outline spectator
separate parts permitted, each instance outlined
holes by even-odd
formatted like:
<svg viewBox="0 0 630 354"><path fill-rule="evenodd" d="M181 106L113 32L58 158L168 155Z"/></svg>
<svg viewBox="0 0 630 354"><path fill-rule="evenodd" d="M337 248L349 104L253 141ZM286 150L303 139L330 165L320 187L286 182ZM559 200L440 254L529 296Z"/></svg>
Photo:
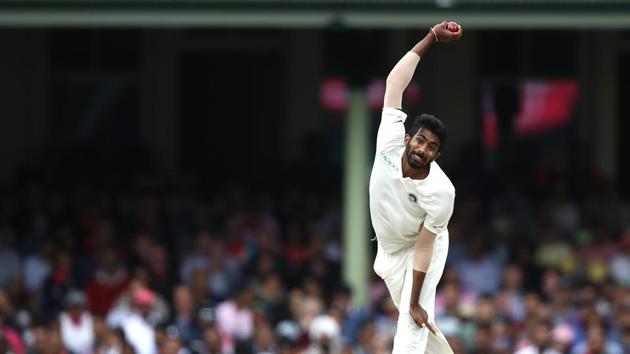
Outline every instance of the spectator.
<svg viewBox="0 0 630 354"><path fill-rule="evenodd" d="M13 300L8 292L0 287L0 318L2 318L2 322L9 327L19 329L19 325L16 320L16 315Z"/></svg>
<svg viewBox="0 0 630 354"><path fill-rule="evenodd" d="M22 339L18 331L6 324L4 318L0 315L0 336L2 337L6 347L10 349L13 353L18 354L26 354L26 348Z"/></svg>
<svg viewBox="0 0 630 354"><path fill-rule="evenodd" d="M125 353L135 354L135 351L127 339L124 332L121 328L114 329L108 330L103 342L103 343L96 348L96 353L101 354L121 354Z"/></svg>
<svg viewBox="0 0 630 354"><path fill-rule="evenodd" d="M42 308L43 308L52 313L59 313L64 307L64 299L67 293L73 289L80 289L79 283L75 278L71 254L65 250L59 250L55 257L55 264L51 273L46 279L42 290L43 298Z"/></svg>
<svg viewBox="0 0 630 354"><path fill-rule="evenodd" d="M87 309L86 297L82 292L74 290L66 293L65 300L66 310L60 314L59 319L60 332L63 344L68 350L75 354L91 354L95 340L94 323L91 315Z"/></svg>
<svg viewBox="0 0 630 354"><path fill-rule="evenodd" d="M171 270L172 268L170 263L171 259L167 248L161 244L154 243L150 245L149 258L148 262L145 264L150 274L150 281L149 286L161 295L167 297L171 295L172 290L176 284L174 273Z"/></svg>
<svg viewBox="0 0 630 354"><path fill-rule="evenodd" d="M308 252L304 244L303 229L298 223L294 222L286 226L286 241L281 245L283 254L291 265L290 269L299 269L303 263L306 257Z"/></svg>
<svg viewBox="0 0 630 354"><path fill-rule="evenodd" d="M326 240L319 238L311 238L309 243L307 256L304 261L302 269L299 273L305 278L311 278L315 280L326 289L334 289L339 280L340 270L339 264L329 257L325 252Z"/></svg>
<svg viewBox="0 0 630 354"><path fill-rule="evenodd" d="M203 331L202 341L196 343L191 346L194 354L222 354L223 352L221 348L221 336L218 330L215 326L207 326Z"/></svg>
<svg viewBox="0 0 630 354"><path fill-rule="evenodd" d="M107 326L103 317L95 315L93 318L93 323L94 343L93 347L94 351L98 353L98 349L105 345L107 338L111 330Z"/></svg>
<svg viewBox="0 0 630 354"><path fill-rule="evenodd" d="M492 347L492 339L490 329L490 325L486 323L483 323L477 327L474 336L474 342L471 353L476 354L485 354L490 353L494 351Z"/></svg>
<svg viewBox="0 0 630 354"><path fill-rule="evenodd" d="M182 281L189 284L192 280L192 275L194 271L201 268L204 269L209 269L213 235L208 230L202 230L196 235L195 242L195 247L192 253L183 258L180 267L180 276Z"/></svg>
<svg viewBox="0 0 630 354"><path fill-rule="evenodd" d="M120 296L129 283L130 279L126 269L120 264L116 250L112 247L108 246L99 253L99 266L92 277L88 282L86 287L86 291L91 311L95 314L100 316L104 316L109 312L113 305L115 300Z"/></svg>
<svg viewBox="0 0 630 354"><path fill-rule="evenodd" d="M341 323L341 330L342 338L345 344L353 345L357 343L359 328L362 327L367 319L367 315L363 309L353 306L352 301L352 290L347 284L342 284L334 291L331 304L331 308L339 311L341 317L338 322ZM370 328L373 332L374 328Z"/></svg>
<svg viewBox="0 0 630 354"><path fill-rule="evenodd" d="M499 265L488 254L484 252L484 247L482 239L477 239L473 241L470 250L470 258L464 261L458 265L459 277L462 283L463 289L477 295L487 293L494 293L499 289L501 271Z"/></svg>
<svg viewBox="0 0 630 354"><path fill-rule="evenodd" d="M226 257L226 250L224 245L220 240L211 237L209 233L202 231L197 237L196 243L198 248L193 254L185 258L180 269L180 273L184 281L191 285L198 302L205 302L210 299L213 301L221 301L226 299L233 292L234 284L239 281L240 275L236 263L233 259Z"/></svg>
<svg viewBox="0 0 630 354"><path fill-rule="evenodd" d="M567 323L571 318L572 314L576 311L573 300L573 290L567 280L562 280L555 291L551 294L552 312L551 316L554 323Z"/></svg>
<svg viewBox="0 0 630 354"><path fill-rule="evenodd" d="M43 353L48 354L72 354L64 346L61 336L59 324L55 322L48 326L46 334L47 340L45 349Z"/></svg>
<svg viewBox="0 0 630 354"><path fill-rule="evenodd" d="M377 343L374 339L375 339L376 332L374 323L371 321L363 321L357 331L357 340L353 343L352 354L369 354L373 353L376 349Z"/></svg>
<svg viewBox="0 0 630 354"><path fill-rule="evenodd" d="M625 354L626 353L630 352L630 303L625 305L624 305L617 311L616 315L616 319L612 333L611 338L622 345Z"/></svg>
<svg viewBox="0 0 630 354"><path fill-rule="evenodd" d="M563 354L553 347L552 338L552 328L550 323L544 320L537 320L529 332L529 344L517 351L515 354Z"/></svg>
<svg viewBox="0 0 630 354"><path fill-rule="evenodd" d="M210 290L210 292L213 298L219 301L226 300L235 289L235 285L242 279L238 269L236 260L228 257L226 253L227 249L223 243L217 240L213 240L211 243L209 252L210 258L210 262L208 270Z"/></svg>
<svg viewBox="0 0 630 354"><path fill-rule="evenodd" d="M255 295L250 287L242 284L232 299L228 299L217 306L216 313L217 326L220 331L222 338L222 350L232 352L242 342L250 342L254 334L254 314L252 307Z"/></svg>
<svg viewBox="0 0 630 354"><path fill-rule="evenodd" d="M2 259L2 267L0 267L0 288L6 288L13 282L15 277L19 274L21 266L20 255L10 246L9 240L13 239L10 229L2 227L4 228L0 228L0 259Z"/></svg>
<svg viewBox="0 0 630 354"><path fill-rule="evenodd" d="M591 324L587 330L587 337L584 341L577 343L571 354L588 354L595 353L618 354L624 354L622 347L617 343L607 339L603 327L599 324Z"/></svg>
<svg viewBox="0 0 630 354"><path fill-rule="evenodd" d="M334 318L327 315L322 315L315 318L310 324L308 332L312 344L301 354L332 354L339 353L341 349L341 331L339 325Z"/></svg>
<svg viewBox="0 0 630 354"><path fill-rule="evenodd" d="M200 330L197 326L197 306L190 290L186 285L178 285L173 291L173 297L174 309L172 323L171 324L176 331L178 337L184 345L188 345L192 340L201 338Z"/></svg>
<svg viewBox="0 0 630 354"><path fill-rule="evenodd" d="M382 311L378 311L376 315L374 315L375 319L374 320L375 325L377 334L381 336L381 338L389 338L393 339L396 330L397 322L399 314L397 309L395 306L391 297L388 297L383 300L382 307ZM441 328L446 321L441 319L436 316L436 320L440 325Z"/></svg>
<svg viewBox="0 0 630 354"><path fill-rule="evenodd" d="M627 231L622 237L620 241L620 251L611 258L608 267L609 267L612 279L619 285L625 287L630 287L630 231Z"/></svg>
<svg viewBox="0 0 630 354"><path fill-rule="evenodd" d="M516 265L513 264L506 266L503 272L503 277L502 290L497 294L500 314L507 316L512 319L518 321L522 321L525 316L525 310L523 294L523 281L522 270Z"/></svg>
<svg viewBox="0 0 630 354"><path fill-rule="evenodd" d="M568 354L572 345L574 341L574 334L570 326L566 324L557 324L553 329L552 333L553 347L559 352L564 354Z"/></svg>
<svg viewBox="0 0 630 354"><path fill-rule="evenodd" d="M264 322L257 326L256 327L252 351L253 354L274 354L278 352L277 342L275 333L270 325Z"/></svg>
<svg viewBox="0 0 630 354"><path fill-rule="evenodd" d="M134 307L134 297L137 291L141 289L148 289L144 274L143 268L138 268L136 276L130 281L129 285L116 301L113 307L107 315L105 320L110 327L119 327L120 319L126 317L129 312L131 312ZM169 317L169 310L168 305L164 299L157 293L154 293L154 302L147 316L148 321L154 325L166 321Z"/></svg>
<svg viewBox="0 0 630 354"><path fill-rule="evenodd" d="M168 336L165 341L160 350L160 354L188 354L188 350L184 347L180 339L176 337L172 336Z"/></svg>
<svg viewBox="0 0 630 354"><path fill-rule="evenodd" d="M211 292L208 270L205 268L198 268L192 271L191 280L188 284L195 303L202 304L210 305L214 305L216 301Z"/></svg>
<svg viewBox="0 0 630 354"><path fill-rule="evenodd" d="M258 297L257 305L269 321L272 326L276 325L282 320L288 319L290 317L286 292L282 279L278 274L272 273L265 277L260 285Z"/></svg>
<svg viewBox="0 0 630 354"><path fill-rule="evenodd" d="M114 328L119 327L123 330L126 339L137 354L156 354L158 349L156 344L154 324L149 321L149 317L156 300L155 294L151 290L141 287L134 291L132 299L132 305L127 312L123 312L108 320L109 325Z"/></svg>
<svg viewBox="0 0 630 354"><path fill-rule="evenodd" d="M292 313L292 317L299 326L302 332L308 334L309 329L313 320L323 313L324 309L324 304L320 298L312 295L307 296L301 291L296 290L291 294L290 307Z"/></svg>
<svg viewBox="0 0 630 354"><path fill-rule="evenodd" d="M37 247L37 251L32 253L26 257L23 266L23 270L25 285L26 288L32 296L37 296L42 288L45 281L48 277L52 269L53 253L53 245L47 241L42 241Z"/></svg>

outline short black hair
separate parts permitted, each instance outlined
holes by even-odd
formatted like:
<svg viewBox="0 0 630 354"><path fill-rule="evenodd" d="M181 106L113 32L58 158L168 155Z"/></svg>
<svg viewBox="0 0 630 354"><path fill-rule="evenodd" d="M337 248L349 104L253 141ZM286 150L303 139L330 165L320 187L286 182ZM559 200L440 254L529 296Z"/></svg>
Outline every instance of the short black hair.
<svg viewBox="0 0 630 354"><path fill-rule="evenodd" d="M447 128L445 124L435 116L428 114L422 114L415 117L409 130L408 133L412 138L421 128L427 129L431 131L439 137L440 141L439 149L441 150L445 143L447 138Z"/></svg>

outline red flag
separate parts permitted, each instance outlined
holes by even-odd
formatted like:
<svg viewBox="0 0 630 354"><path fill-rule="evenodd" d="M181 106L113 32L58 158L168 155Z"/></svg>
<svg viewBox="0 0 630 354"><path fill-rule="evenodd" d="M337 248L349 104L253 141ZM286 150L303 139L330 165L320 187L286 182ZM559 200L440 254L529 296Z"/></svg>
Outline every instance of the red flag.
<svg viewBox="0 0 630 354"><path fill-rule="evenodd" d="M348 108L349 102L349 89L346 80L337 78L332 79L328 79L322 82L320 88L320 102L323 108L332 112L343 112Z"/></svg>
<svg viewBox="0 0 630 354"><path fill-rule="evenodd" d="M546 131L559 127L567 123L570 119L576 103L580 90L580 86L574 81L527 81L522 83L520 89L521 93L520 108L515 118L515 133L520 136L540 133Z"/></svg>
<svg viewBox="0 0 630 354"><path fill-rule="evenodd" d="M495 110L494 94L493 90L488 87L485 87L482 92L482 114L483 136L483 143L486 151L494 150L499 143L498 122L497 116Z"/></svg>

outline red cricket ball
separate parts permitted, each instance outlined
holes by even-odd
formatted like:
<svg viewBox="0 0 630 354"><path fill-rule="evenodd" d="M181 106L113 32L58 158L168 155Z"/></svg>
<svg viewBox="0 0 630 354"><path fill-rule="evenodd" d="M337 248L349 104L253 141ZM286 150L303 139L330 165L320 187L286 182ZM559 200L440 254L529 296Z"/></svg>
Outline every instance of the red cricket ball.
<svg viewBox="0 0 630 354"><path fill-rule="evenodd" d="M459 25L455 22L448 22L446 25L446 29L450 31L451 32L457 32L459 29Z"/></svg>

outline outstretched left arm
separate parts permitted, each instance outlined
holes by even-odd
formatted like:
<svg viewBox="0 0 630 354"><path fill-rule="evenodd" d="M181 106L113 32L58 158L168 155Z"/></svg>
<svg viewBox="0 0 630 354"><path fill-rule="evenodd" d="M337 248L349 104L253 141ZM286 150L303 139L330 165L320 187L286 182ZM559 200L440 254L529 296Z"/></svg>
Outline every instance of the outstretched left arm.
<svg viewBox="0 0 630 354"><path fill-rule="evenodd" d="M441 191L437 191L423 196L423 206L427 213L415 244L414 253L414 265L412 286L412 290L410 300L410 314L414 320L419 326L426 325L429 330L435 334L434 330L428 321L428 316L425 310L420 305L420 296L426 275L432 259L437 234L445 230L452 215L454 203L455 193L454 189L446 189Z"/></svg>
<svg viewBox="0 0 630 354"><path fill-rule="evenodd" d="M425 310L420 306L419 301L421 291L433 254L436 235L423 226L416 241L414 251L414 262L412 288L410 300L410 314L415 322L420 326L425 325L434 335L435 332L428 320L428 316Z"/></svg>

